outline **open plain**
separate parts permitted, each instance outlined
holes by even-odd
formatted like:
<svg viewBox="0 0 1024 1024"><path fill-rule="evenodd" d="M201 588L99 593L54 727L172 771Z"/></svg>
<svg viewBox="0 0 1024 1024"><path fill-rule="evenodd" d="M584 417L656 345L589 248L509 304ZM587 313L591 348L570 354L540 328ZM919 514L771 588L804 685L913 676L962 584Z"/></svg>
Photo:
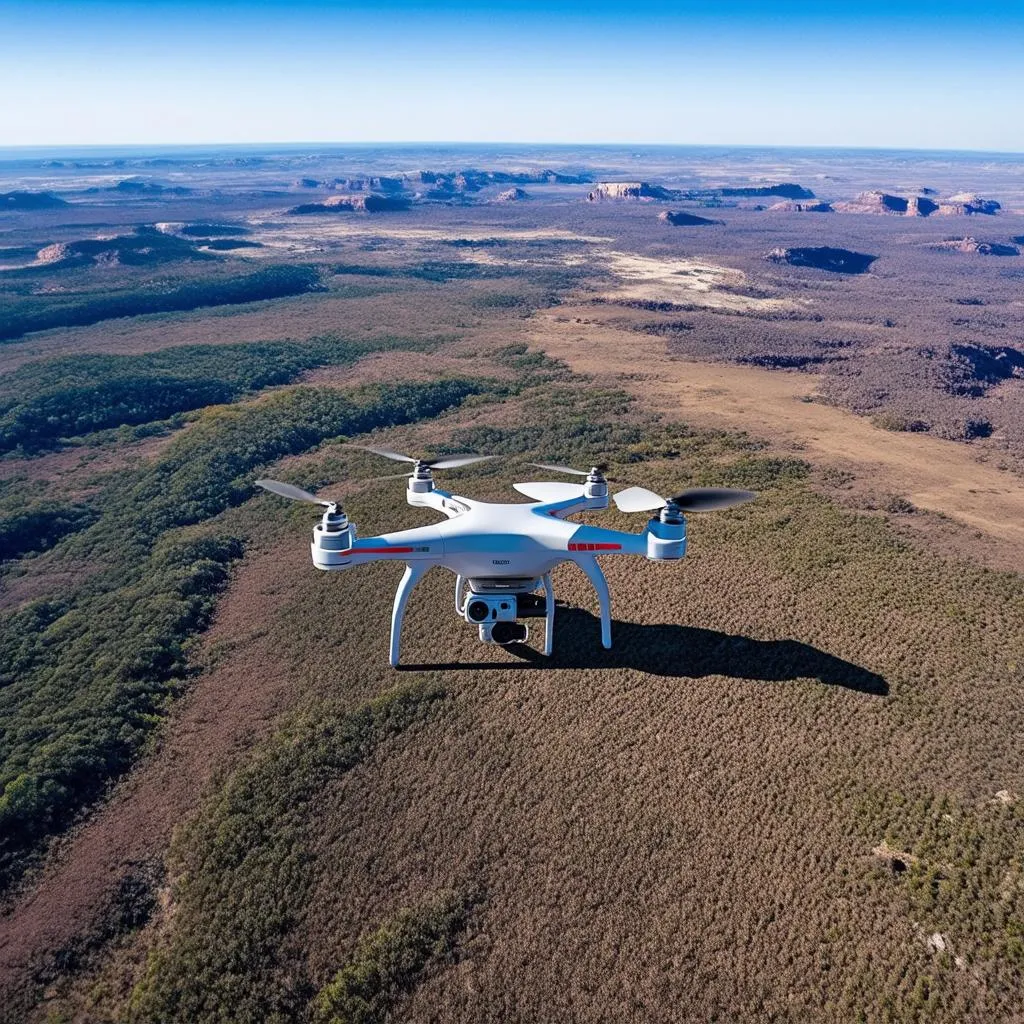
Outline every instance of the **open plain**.
<svg viewBox="0 0 1024 1024"><path fill-rule="evenodd" d="M1024 1013L1024 159L1011 156L825 150L396 147L0 154L0 1016L10 1021L1010 1021ZM679 565L609 561L614 649L601 650L595 600L582 575L559 570L555 655L482 645L452 611L452 577L432 572L411 600L400 672L387 667L387 632L397 566L322 576L308 562L313 513L256 491L253 480L268 475L341 499L362 535L433 521L408 505L390 464L345 445L352 440L418 453L481 452L500 458L444 476L453 491L504 502L533 461L608 465L617 486L731 485L759 492L752 505L690 520L690 553ZM609 510L600 522L640 531L644 519Z"/></svg>

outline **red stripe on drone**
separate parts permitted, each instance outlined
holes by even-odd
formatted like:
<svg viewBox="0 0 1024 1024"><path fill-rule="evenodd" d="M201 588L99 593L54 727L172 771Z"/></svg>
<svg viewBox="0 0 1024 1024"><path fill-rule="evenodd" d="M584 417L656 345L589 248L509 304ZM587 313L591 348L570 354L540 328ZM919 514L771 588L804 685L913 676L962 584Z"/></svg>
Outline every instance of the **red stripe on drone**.
<svg viewBox="0 0 1024 1024"><path fill-rule="evenodd" d="M393 546L394 547L358 548L351 548L337 553L340 554L398 554L410 553L419 550L430 550L425 548L418 549L413 547Z"/></svg>
<svg viewBox="0 0 1024 1024"><path fill-rule="evenodd" d="M613 543L568 543L568 551L613 551L622 550L621 544Z"/></svg>

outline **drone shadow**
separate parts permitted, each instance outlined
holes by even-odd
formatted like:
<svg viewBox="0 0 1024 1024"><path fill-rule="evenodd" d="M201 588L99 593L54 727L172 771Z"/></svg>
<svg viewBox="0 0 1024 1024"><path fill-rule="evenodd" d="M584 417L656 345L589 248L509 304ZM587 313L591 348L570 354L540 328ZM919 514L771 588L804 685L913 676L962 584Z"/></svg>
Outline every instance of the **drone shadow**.
<svg viewBox="0 0 1024 1024"><path fill-rule="evenodd" d="M886 696L890 690L883 676L797 640L760 640L709 629L671 624L646 625L613 621L611 651L601 648L599 622L594 615L579 609L557 609L554 650L551 658L524 644L511 644L505 649L523 660L517 663L447 663L401 666L408 670L456 670L509 668L560 669L593 669L628 668L663 676L695 678L713 675L771 682L813 679L830 686L837 686L876 696Z"/></svg>

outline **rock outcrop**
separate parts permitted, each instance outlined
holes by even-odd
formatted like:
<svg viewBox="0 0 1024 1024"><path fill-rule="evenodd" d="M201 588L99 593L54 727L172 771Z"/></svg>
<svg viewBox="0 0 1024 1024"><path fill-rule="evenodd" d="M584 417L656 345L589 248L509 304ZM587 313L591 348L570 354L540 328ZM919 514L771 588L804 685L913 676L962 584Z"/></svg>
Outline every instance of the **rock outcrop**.
<svg viewBox="0 0 1024 1024"><path fill-rule="evenodd" d="M198 250L197 243L150 228L138 228L135 234L100 238L86 239L49 245L39 250L36 256L37 263L61 267L110 266L118 265L149 266L180 261L207 260L214 257Z"/></svg>
<svg viewBox="0 0 1024 1024"><path fill-rule="evenodd" d="M659 214L659 219L672 225L677 226L695 226L720 224L724 222L681 211L672 211L666 210Z"/></svg>
<svg viewBox="0 0 1024 1024"><path fill-rule="evenodd" d="M907 199L900 196L889 194L879 190L869 190L858 195L855 200L836 202L833 207L837 212L848 213L862 213L896 215L903 215L907 213L909 204Z"/></svg>
<svg viewBox="0 0 1024 1024"><path fill-rule="evenodd" d="M939 213L945 215L995 215L1001 207L1001 204L994 200L981 197L976 194L967 192L957 194L939 202Z"/></svg>
<svg viewBox="0 0 1024 1024"><path fill-rule="evenodd" d="M1000 243L980 241L970 236L959 238L950 238L934 244L933 248L941 250L971 254L1002 256L1015 256L1020 255L1020 249L1015 245Z"/></svg>
<svg viewBox="0 0 1024 1024"><path fill-rule="evenodd" d="M773 248L764 258L770 262L785 263L800 267L807 267L845 274L860 274L866 272L878 257L840 248L826 247Z"/></svg>
<svg viewBox="0 0 1024 1024"><path fill-rule="evenodd" d="M870 190L859 195L853 200L834 203L834 210L843 213L864 213L909 216L951 215L994 214L1000 209L1000 204L994 200L986 199L971 193L962 193L943 200L936 201L923 194L908 197L886 193L880 190Z"/></svg>
<svg viewBox="0 0 1024 1024"><path fill-rule="evenodd" d="M722 197L734 197L761 198L777 196L785 199L798 200L815 198L814 192L793 182L786 182L768 186L753 186L723 187L716 190Z"/></svg>
<svg viewBox="0 0 1024 1024"><path fill-rule="evenodd" d="M768 211L783 212L806 212L829 213L834 212L832 205L827 201L802 202L791 200L786 200L769 206Z"/></svg>
<svg viewBox="0 0 1024 1024"><path fill-rule="evenodd" d="M340 195L330 196L322 202L302 204L286 211L290 214L301 214L363 212L370 213L399 211L408 209L412 203L410 199L400 196L370 194L368 195Z"/></svg>
<svg viewBox="0 0 1024 1024"><path fill-rule="evenodd" d="M518 187L513 187L498 194L496 198L496 202L513 202L525 200L529 198L528 192Z"/></svg>
<svg viewBox="0 0 1024 1024"><path fill-rule="evenodd" d="M664 200L680 198L682 194L677 190L672 190L645 182L598 182L588 195L588 200L597 201L606 199L621 200L658 199Z"/></svg>

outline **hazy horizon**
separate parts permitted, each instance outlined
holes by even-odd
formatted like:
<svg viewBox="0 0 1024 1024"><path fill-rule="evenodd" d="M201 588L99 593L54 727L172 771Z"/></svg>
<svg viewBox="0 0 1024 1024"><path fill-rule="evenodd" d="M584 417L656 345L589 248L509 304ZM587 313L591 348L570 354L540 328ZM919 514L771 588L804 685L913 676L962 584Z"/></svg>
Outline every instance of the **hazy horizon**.
<svg viewBox="0 0 1024 1024"><path fill-rule="evenodd" d="M441 142L541 145L693 145L738 147L841 148L1013 153L1024 151L1024 129L1014 99L1024 92L1024 8L1010 13L988 0L969 8L914 0L893 15L882 2L782 0L768 8L751 0L737 0L724 14L693 2L636 13L616 3L474 1L464 5L416 0L334 3L317 0L213 3L208 0L13 0L0 8L0 90L21 100L0 107L0 146L149 145L429 144Z"/></svg>

